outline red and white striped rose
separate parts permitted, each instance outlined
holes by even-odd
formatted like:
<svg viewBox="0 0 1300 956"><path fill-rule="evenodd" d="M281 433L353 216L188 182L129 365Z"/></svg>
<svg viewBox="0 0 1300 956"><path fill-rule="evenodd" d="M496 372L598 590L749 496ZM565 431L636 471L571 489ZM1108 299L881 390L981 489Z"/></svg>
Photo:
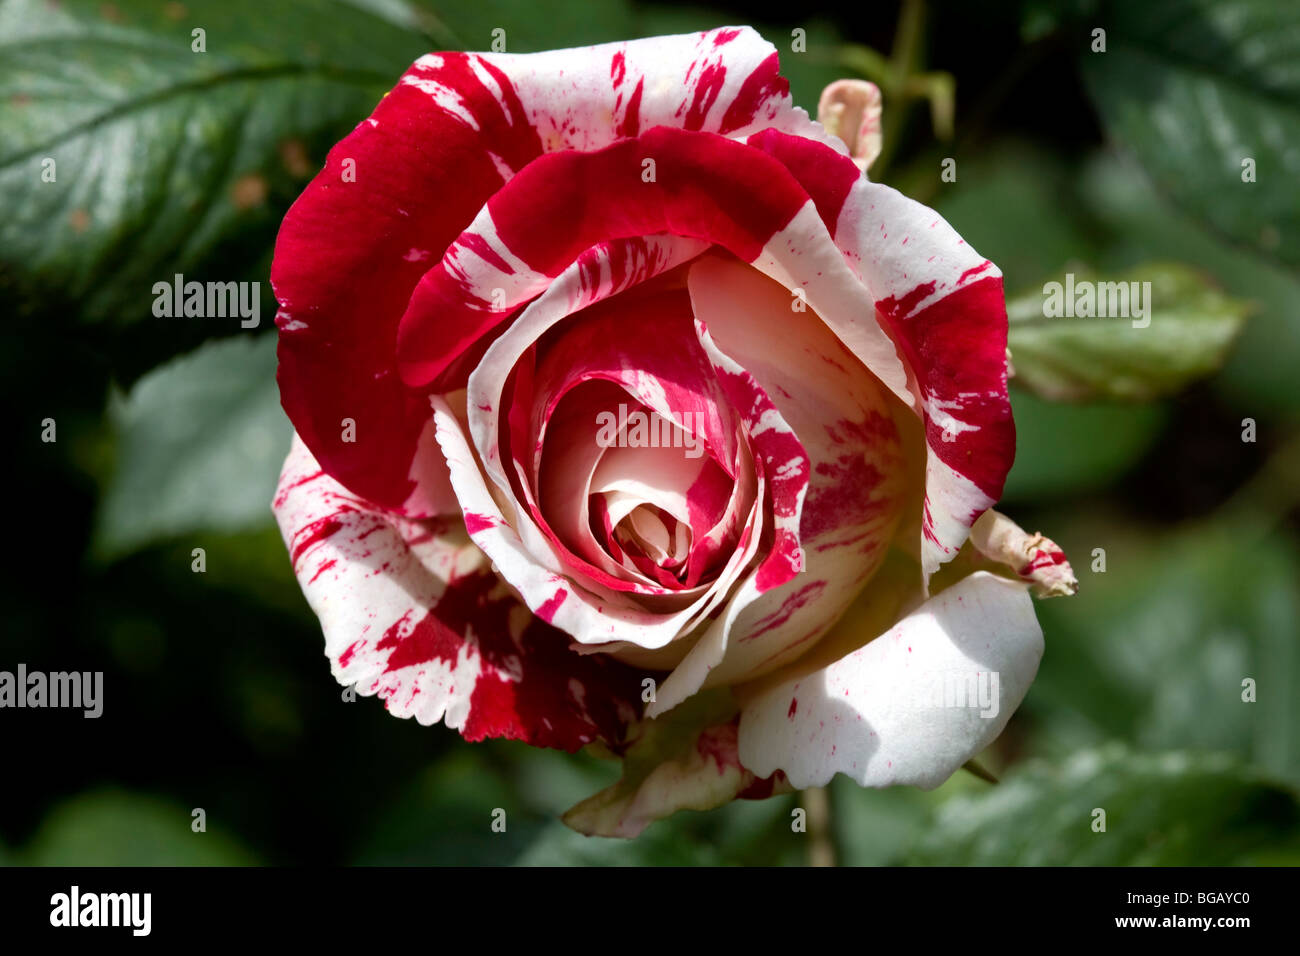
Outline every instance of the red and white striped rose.
<svg viewBox="0 0 1300 956"><path fill-rule="evenodd" d="M620 753L652 718L713 687L735 688L736 718L701 730L692 753L644 788L637 808L579 822L589 831L631 833L665 809L824 783L838 770L865 784L938 784L999 732L1034 678L1043 643L1024 583L979 569L928 598L928 582L999 496L1015 450L1006 369L1006 321L1000 273L933 211L866 177L839 139L792 104L774 49L747 27L529 55L441 53L422 57L330 157L283 222L274 261L282 402L298 432L273 505L305 594L322 623L334 676L424 724L443 721L471 740L500 736L572 751L594 741ZM891 707L899 691L936 668L977 667L1000 674L999 715ZM705 451L597 440L598 421L622 405ZM1069 578L1059 550L1038 539L1019 569L1028 580L1046 566Z"/></svg>

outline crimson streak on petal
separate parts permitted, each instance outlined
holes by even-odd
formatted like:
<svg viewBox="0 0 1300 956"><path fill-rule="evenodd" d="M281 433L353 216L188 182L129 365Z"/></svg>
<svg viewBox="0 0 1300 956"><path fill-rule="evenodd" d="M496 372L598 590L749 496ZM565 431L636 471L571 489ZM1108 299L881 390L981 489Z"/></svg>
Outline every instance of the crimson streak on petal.
<svg viewBox="0 0 1300 956"><path fill-rule="evenodd" d="M569 637L529 612L491 570L458 521L413 521L359 501L321 471L303 444L295 439L273 508L287 544L295 555L294 571L325 632L327 655L337 678L363 695L378 694L393 714L427 723L444 720L470 740L499 736L571 751L599 738L617 748L628 723L640 713L640 673L605 656L580 656L569 649ZM558 592L553 599L557 608L564 598Z"/></svg>
<svg viewBox="0 0 1300 956"><path fill-rule="evenodd" d="M491 199L439 265L429 271L414 292L399 329L398 352L404 381L414 387L458 388L468 379L456 364L458 358L589 249L601 242L664 233L706 240L726 248L743 261L754 261L771 239L810 198L782 164L762 152L716 134L660 127L590 153L572 151L550 154L532 163ZM509 276L481 257L463 254L472 237L486 237L493 249L503 249L531 270L531 277ZM646 180L647 161L653 161L653 179Z"/></svg>
<svg viewBox="0 0 1300 956"><path fill-rule="evenodd" d="M808 192L839 247L875 298L879 319L910 366L923 413L929 455L922 529L923 567L927 575L956 553L974 521L999 498L1014 456L1015 436L1007 387L1006 356L1007 323L1000 271L968 246L938 214L884 186L869 182L850 159L819 143L773 130L751 136L747 142L780 161Z"/></svg>

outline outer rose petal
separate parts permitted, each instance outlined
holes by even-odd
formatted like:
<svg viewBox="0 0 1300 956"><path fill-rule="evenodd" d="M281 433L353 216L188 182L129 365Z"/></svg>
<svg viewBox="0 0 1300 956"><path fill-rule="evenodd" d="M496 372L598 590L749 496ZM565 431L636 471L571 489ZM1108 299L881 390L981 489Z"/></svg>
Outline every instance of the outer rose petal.
<svg viewBox="0 0 1300 956"><path fill-rule="evenodd" d="M837 771L865 786L913 785L932 790L999 735L1035 677L1044 645L1026 585L979 571L932 598L880 636L835 663L763 691L742 709L738 749L742 764L761 777L782 769L796 788L825 785ZM997 675L996 712L976 706L934 706L933 694L990 672Z"/></svg>
<svg viewBox="0 0 1300 956"><path fill-rule="evenodd" d="M1014 456L1015 435L1007 389L1006 358L1007 323L1000 271L966 244L937 213L890 188L869 182L850 159L807 139L764 130L747 141L779 159L812 196L820 216L875 300L880 321L898 344L913 373L913 387L925 420L928 454L921 548L923 571L927 578L945 561L955 556L974 521L999 498ZM849 346L858 352L856 343L833 326Z"/></svg>
<svg viewBox="0 0 1300 956"><path fill-rule="evenodd" d="M678 752L658 763L641 779L629 782L627 769L623 780L574 806L564 816L564 822L576 831L593 836L635 838L650 824L683 809L709 810L736 799L762 799L791 789L780 773L769 779L760 779L740 764L737 754L737 727L734 721L707 727L692 735ZM625 767L633 761L629 753L625 758Z"/></svg>
<svg viewBox="0 0 1300 956"><path fill-rule="evenodd" d="M790 288L802 288L807 304L826 320L885 385L911 405L906 372L894 344L871 317L872 300L837 249L814 205L817 200L773 157L722 136L660 126L598 151L557 153L535 161L492 198L436 267L422 279L400 324L398 347L401 374L409 386L453 388L465 383L459 365L464 355L473 355L518 306L545 290L554 279L598 243L666 233L717 244ZM814 145L857 170L850 160L819 144ZM654 177L647 178L649 160L654 162Z"/></svg>
<svg viewBox="0 0 1300 956"><path fill-rule="evenodd" d="M425 56L414 64L368 118L331 150L324 167L284 218L271 276L279 302L282 403L301 436L329 472L351 489L384 506L417 516L446 512L450 502L444 473L419 473L417 446L432 439L425 396L401 387L392 350L399 321L418 279L439 260L488 199L531 161L546 152L573 148L590 151L658 124L742 136L757 128L776 127L841 147L792 103L777 67L777 52L750 28L721 28L714 31L528 55L443 53ZM340 420L354 419L358 441L342 441ZM494 255L487 246L468 245L457 255Z"/></svg>
<svg viewBox="0 0 1300 956"><path fill-rule="evenodd" d="M428 724L443 720L470 740L499 736L572 751L599 737L616 743L639 709L639 675L613 660L581 657L568 650L566 637L531 615L490 570L482 553L469 540L459 519L412 521L378 509L352 495L322 471L303 443L295 437L273 506L305 596L321 622L335 678L364 695L378 694L393 714Z"/></svg>

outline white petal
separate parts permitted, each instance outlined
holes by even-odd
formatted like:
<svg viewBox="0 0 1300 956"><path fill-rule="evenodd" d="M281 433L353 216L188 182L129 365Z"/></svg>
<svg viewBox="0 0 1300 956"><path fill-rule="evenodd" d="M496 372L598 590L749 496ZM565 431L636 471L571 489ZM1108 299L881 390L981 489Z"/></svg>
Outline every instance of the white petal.
<svg viewBox="0 0 1300 956"><path fill-rule="evenodd" d="M839 772L868 787L908 784L932 790L996 738L1029 689L1043 652L1043 640L1026 586L980 571L930 599L883 634L831 665L767 689L743 708L739 734L739 753L742 764L761 778L782 769L795 787L822 786Z"/></svg>

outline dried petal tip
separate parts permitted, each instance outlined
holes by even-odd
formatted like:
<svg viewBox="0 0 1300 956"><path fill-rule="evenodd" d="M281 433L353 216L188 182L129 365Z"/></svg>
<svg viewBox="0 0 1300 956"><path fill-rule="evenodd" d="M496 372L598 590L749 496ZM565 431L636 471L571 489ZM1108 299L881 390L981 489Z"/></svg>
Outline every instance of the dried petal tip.
<svg viewBox="0 0 1300 956"><path fill-rule="evenodd" d="M975 548L987 558L1013 569L1020 578L1030 583L1034 595L1041 598L1072 595L1078 591L1078 583L1064 552L1053 542L1040 533L1028 534L1009 518L990 508L971 527L970 539Z"/></svg>
<svg viewBox="0 0 1300 956"><path fill-rule="evenodd" d="M847 79L837 81L827 86L822 93L818 105L818 120L830 134L837 136L845 142L855 163L865 171L880 154L882 146L881 121L882 109L881 92L875 84L863 80Z"/></svg>

